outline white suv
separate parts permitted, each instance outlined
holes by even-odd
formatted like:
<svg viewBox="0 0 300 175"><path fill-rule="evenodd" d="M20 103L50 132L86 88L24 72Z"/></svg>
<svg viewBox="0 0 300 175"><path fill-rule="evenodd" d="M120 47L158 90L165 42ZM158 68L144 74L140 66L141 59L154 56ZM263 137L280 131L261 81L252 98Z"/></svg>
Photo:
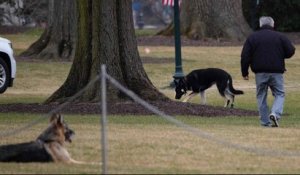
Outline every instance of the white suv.
<svg viewBox="0 0 300 175"><path fill-rule="evenodd" d="M15 77L16 73L16 62L13 55L12 42L4 38L0 37L0 93L4 93L7 88L13 86L13 81Z"/></svg>

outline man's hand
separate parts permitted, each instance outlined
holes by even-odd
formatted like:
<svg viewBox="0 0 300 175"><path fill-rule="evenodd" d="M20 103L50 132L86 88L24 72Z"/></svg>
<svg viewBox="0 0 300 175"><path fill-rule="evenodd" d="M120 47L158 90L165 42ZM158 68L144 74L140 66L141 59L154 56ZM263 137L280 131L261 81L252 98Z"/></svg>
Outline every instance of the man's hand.
<svg viewBox="0 0 300 175"><path fill-rule="evenodd" d="M244 76L243 79L245 80L249 80L249 76Z"/></svg>

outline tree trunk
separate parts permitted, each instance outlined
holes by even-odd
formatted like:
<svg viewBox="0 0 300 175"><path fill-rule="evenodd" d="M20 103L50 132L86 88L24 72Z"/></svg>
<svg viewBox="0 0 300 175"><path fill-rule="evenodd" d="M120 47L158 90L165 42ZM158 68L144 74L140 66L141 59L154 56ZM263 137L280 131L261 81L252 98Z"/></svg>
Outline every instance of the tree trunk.
<svg viewBox="0 0 300 175"><path fill-rule="evenodd" d="M181 24L181 33L192 39L215 38L217 39L222 38L237 40L243 40L247 37L251 30L243 16L242 9L242 0L186 0L182 1L181 12L180 16ZM158 34L168 35L172 35L174 27L173 23L163 30Z"/></svg>
<svg viewBox="0 0 300 175"><path fill-rule="evenodd" d="M75 47L76 29L76 15L75 1L63 0L49 0L49 6L48 23L47 27L44 31L40 38L27 49L27 50L20 54L20 56L31 57L36 57L42 59L69 59L73 58L74 54Z"/></svg>
<svg viewBox="0 0 300 175"><path fill-rule="evenodd" d="M68 77L64 84L46 101L46 103L55 102L63 102L83 88L90 80L94 79L99 72L101 64L106 64L108 74L115 78L122 84L133 91L142 98L146 100L166 100L167 98L156 89L151 82L145 72L138 52L133 23L131 5L131 0L99 0L95 1L91 0L77 0L78 14L78 36L75 57ZM98 102L100 99L100 83L95 83L82 95L77 100L77 102ZM108 101L113 101L125 98L120 91L108 84Z"/></svg>

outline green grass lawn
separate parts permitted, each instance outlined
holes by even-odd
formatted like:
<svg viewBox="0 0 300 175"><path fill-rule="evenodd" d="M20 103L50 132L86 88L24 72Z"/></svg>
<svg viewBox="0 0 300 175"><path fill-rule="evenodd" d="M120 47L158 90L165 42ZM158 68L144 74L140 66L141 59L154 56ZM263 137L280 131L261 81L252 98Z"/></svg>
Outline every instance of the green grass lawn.
<svg viewBox="0 0 300 175"><path fill-rule="evenodd" d="M240 174L244 173L251 174L276 174L281 173L288 174L295 174L300 172L300 157L277 156L267 155L259 155L233 148L193 134L173 124L158 116L108 116L108 172L115 174L121 173L136 174L146 173L150 174L173 173L223 173ZM287 71L285 75L286 91L286 99L284 115L280 123L280 128L264 128L260 126L258 116L235 117L237 116L221 117L175 116L178 120L198 129L202 132L209 133L215 138L239 145L260 149L275 150L275 152L290 151L300 153L300 113L299 109L300 95L300 73L299 66L300 62L299 45L297 45L297 51L295 56L286 62ZM44 62L40 61L30 62L18 60L17 65L17 75L14 86L5 93L0 95L0 104L15 103L40 103L47 99L65 80L72 62ZM236 96L236 108L256 110L255 87L253 73L248 81L242 80L239 65L241 47L183 47L182 52L184 73L186 74L192 69L208 67L217 67L225 69L232 75L235 88L244 90L246 95ZM77 115L64 115L70 127L75 130L76 136L73 143L67 145L73 158L77 160L89 162L101 162L100 115ZM101 173L101 165L66 165L50 163L31 163L27 164L5 163L0 163L0 174L90 174ZM171 83L175 68L174 62L161 64L149 63L143 65L153 83L159 90L172 99L174 99L174 90L166 87ZM43 114L0 113L0 133L16 129L42 116ZM5 137L0 137L0 144L17 143L35 139L49 123L45 121L13 136ZM22 34L5 36L13 41L15 50L19 53L32 43L40 31L35 31ZM163 59L174 57L174 47L149 47L150 53L145 53L145 46L139 48L141 57L152 57L156 59ZM207 101L208 105L223 106L223 100L219 95L215 87L207 91ZM201 98L197 96L192 102L199 103ZM269 102L272 102L271 93L269 93Z"/></svg>

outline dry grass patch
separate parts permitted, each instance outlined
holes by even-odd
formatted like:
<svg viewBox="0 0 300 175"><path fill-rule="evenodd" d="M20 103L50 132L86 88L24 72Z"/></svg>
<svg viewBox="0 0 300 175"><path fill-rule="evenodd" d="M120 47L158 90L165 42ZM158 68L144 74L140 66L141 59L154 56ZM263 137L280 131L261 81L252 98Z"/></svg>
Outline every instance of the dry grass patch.
<svg viewBox="0 0 300 175"><path fill-rule="evenodd" d="M109 128L110 155L111 162L110 167L112 173L206 173L271 173L296 172L300 170L298 166L299 158L264 156L262 156L227 147L223 145L217 144L212 141L197 137L177 127L169 125L164 126L156 125L141 125L137 124L131 127L124 125L116 125L112 124ZM270 130L256 126L242 127L243 126L232 127L218 123L217 125L201 126L196 126L203 130L212 134L216 137L237 144L253 147L280 150L297 150L297 142L299 141L294 142L297 137L291 136L289 133L290 129ZM299 134L299 128L291 130ZM272 167L280 162L277 168ZM279 138L287 138L284 142ZM271 137L278 134L278 138Z"/></svg>
<svg viewBox="0 0 300 175"><path fill-rule="evenodd" d="M160 173L263 173L296 173L300 171L299 165L300 157L291 157L266 155L266 156L259 155L232 148L227 146L202 137L196 136L156 116L109 116L108 129L107 135L108 141L108 173L126 173L126 174L145 173L155 174ZM300 140L299 142L300 130L299 125L295 126L290 126L286 124L281 128L262 128L257 123L257 118L253 117L217 117L213 118L183 117L178 117L178 119L190 125L210 134L215 138L223 140L232 143L259 149L271 149L277 151L295 151L299 150ZM71 128L76 132L76 136L72 144L67 144L68 149L74 159L89 162L101 162L101 154L100 123L98 115L65 115L65 118ZM10 164L0 163L0 173L7 173L12 174L19 173L60 174L79 173L88 174L101 172L101 166L93 165L84 166L78 165L42 164L35 163L29 164ZM20 114L0 114L0 130L3 131L17 128L39 117L38 115L25 114L25 116ZM0 140L0 144L13 143L17 143L32 140L47 126L47 120L37 125L12 137L8 137Z"/></svg>

